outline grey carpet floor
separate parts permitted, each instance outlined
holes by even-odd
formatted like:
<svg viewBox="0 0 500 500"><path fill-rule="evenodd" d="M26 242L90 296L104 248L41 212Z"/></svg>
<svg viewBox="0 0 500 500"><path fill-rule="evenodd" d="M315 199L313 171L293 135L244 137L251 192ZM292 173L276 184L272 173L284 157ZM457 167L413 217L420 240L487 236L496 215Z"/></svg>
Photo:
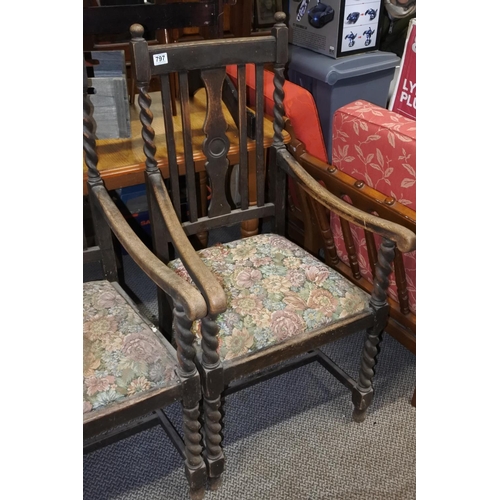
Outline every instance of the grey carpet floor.
<svg viewBox="0 0 500 500"><path fill-rule="evenodd" d="M224 441L226 464L223 483L217 491L206 491L205 500L407 500L416 498L416 411L409 403L416 382L415 356L386 334L381 347L375 382L375 398L364 423L356 425L351 418L350 393L317 362L227 396ZM119 499L124 500L181 500L190 498L181 458L161 427L156 427L84 456L83 481L83 500ZM142 312L154 320L157 314L155 287L127 256L124 260L125 282L140 304ZM362 332L327 346L322 350L356 378L363 337ZM99 265L84 265L85 281L101 278ZM181 421L180 404L167 408L167 413L179 430Z"/></svg>

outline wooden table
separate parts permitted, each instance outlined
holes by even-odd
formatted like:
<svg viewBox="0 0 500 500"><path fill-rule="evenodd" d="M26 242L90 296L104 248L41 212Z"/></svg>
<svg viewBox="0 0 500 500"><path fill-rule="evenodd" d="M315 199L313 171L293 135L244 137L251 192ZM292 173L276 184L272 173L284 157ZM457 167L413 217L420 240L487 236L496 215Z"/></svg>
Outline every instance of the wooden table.
<svg viewBox="0 0 500 500"><path fill-rule="evenodd" d="M107 189L112 190L144 183L145 161L139 116L140 110L138 104L130 105L131 137L124 139L109 139L97 140L98 168ZM202 129L205 117L206 101L204 89L199 89L191 102L191 122L193 133L193 156L196 172L200 173L200 183L206 182L205 162L206 158L202 151L202 144L205 137ZM169 178L169 172L165 132L160 92L152 92L150 96L152 100L151 109L153 116L153 127L155 131L156 158L158 162L158 166L165 178ZM228 110L224 106L224 111L228 125L227 134L230 144L228 159L231 166L239 162L239 151L238 130ZM250 179L249 194L250 205L256 204L256 189L255 185L256 159L256 146L255 141L248 139L248 166ZM174 122L176 150L180 176L184 174L185 165L183 151L182 130L181 117L179 113L173 118ZM271 146L274 133L271 119L267 117L264 121L264 144L265 152ZM243 237L250 236L258 233L258 221L249 221L242 223L241 229ZM87 195L87 169L84 162L83 169L83 194ZM283 132L285 143L291 141L288 132Z"/></svg>

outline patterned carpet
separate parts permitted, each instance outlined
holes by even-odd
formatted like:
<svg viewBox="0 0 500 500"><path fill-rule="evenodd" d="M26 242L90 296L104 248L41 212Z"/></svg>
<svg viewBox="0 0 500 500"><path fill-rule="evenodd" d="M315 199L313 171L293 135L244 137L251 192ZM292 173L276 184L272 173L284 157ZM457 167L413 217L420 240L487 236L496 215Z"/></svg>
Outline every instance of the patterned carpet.
<svg viewBox="0 0 500 500"><path fill-rule="evenodd" d="M231 395L227 397L224 445L226 456L226 469L221 487L216 491L206 491L205 500L407 500L416 498L415 471L415 445L416 411L409 403L415 384L415 357L387 334L382 342L375 382L375 399L363 424L355 424L351 418L350 393L318 363L313 363ZM161 427L156 427L84 456L84 500L120 499L125 500L181 500L189 498L182 460ZM125 256L125 282L140 301L142 312L154 319L156 292L146 276ZM341 340L324 348L324 352L339 363L353 376L357 376L363 336L359 334ZM84 265L85 281L101 278L99 265ZM176 426L180 430L180 405L173 405L166 410Z"/></svg>

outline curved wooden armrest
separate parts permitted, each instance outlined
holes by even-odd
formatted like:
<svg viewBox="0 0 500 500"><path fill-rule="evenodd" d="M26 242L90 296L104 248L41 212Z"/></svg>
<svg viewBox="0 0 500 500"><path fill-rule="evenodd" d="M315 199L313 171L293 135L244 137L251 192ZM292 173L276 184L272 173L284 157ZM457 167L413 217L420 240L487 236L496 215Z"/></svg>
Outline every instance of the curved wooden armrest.
<svg viewBox="0 0 500 500"><path fill-rule="evenodd" d="M150 184L152 195L154 196L163 219L169 232L172 242L178 253L180 258L188 272L207 302L208 306L208 310L210 314L219 314L225 311L227 307L227 303L226 296L222 287L215 277L203 262L200 257L194 249L179 221L167 191L160 172L149 175Z"/></svg>
<svg viewBox="0 0 500 500"><path fill-rule="evenodd" d="M285 128L291 137L290 143L287 144L287 149L306 171L315 179L326 187L328 191L334 193L337 197L341 193L349 196L353 200L353 205L369 213L378 212L381 217L404 226L416 233L416 211L392 198L378 191L361 180L355 178L333 165L329 164L305 150L303 145L296 137L290 120L285 116Z"/></svg>
<svg viewBox="0 0 500 500"><path fill-rule="evenodd" d="M367 213L353 206L337 197L331 193L314 179L311 175L307 173L295 158L284 148L279 148L278 153L279 165L293 178L298 182L311 197L328 209L356 225L382 236L395 242L399 250L404 253L413 251L416 247L416 237L415 233L400 225L375 216Z"/></svg>
<svg viewBox="0 0 500 500"><path fill-rule="evenodd" d="M97 185L90 188L101 208L105 218L115 235L128 253L145 273L166 293L181 304L187 317L191 321L205 317L207 313L206 303L202 295L192 286L170 269L149 250L131 228L111 198L104 185Z"/></svg>

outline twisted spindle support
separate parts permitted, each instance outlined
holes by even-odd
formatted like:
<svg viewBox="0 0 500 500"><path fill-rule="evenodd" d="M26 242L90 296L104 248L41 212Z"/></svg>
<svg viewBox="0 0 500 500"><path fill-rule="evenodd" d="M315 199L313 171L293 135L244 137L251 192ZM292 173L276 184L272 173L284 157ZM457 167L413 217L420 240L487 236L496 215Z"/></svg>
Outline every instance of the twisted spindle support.
<svg viewBox="0 0 500 500"><path fill-rule="evenodd" d="M143 150L146 157L146 170L149 174L158 171L157 161L155 157L156 153L156 148L154 140L155 136L155 132L152 126L153 116L151 109L151 104L152 100L148 92L148 84L144 82L137 82L138 94L138 103L140 107L140 112L139 116L142 127L141 133L144 145Z"/></svg>
<svg viewBox="0 0 500 500"><path fill-rule="evenodd" d="M209 484L210 489L214 490L218 488L220 484L225 461L223 451L221 446L222 438L221 432L222 428L221 395L224 387L223 372L218 352L218 336L219 328L213 316L208 315L202 319L202 357L203 379L203 402L204 424L203 429L205 450L204 455L208 470Z"/></svg>
<svg viewBox="0 0 500 500"><path fill-rule="evenodd" d="M179 366L179 375L184 378L188 378L196 373L196 367L194 362L195 354L195 349L193 345L195 336L191 331L192 322L187 318L184 309L179 303L175 302L174 305L174 330L176 335L177 351L177 358Z"/></svg>
<svg viewBox="0 0 500 500"><path fill-rule="evenodd" d="M284 78L285 64L285 60L280 61L281 55L280 53L274 67L274 76L273 80L274 86L273 96L274 100L274 104L273 113L274 117L273 128L274 132L273 141L273 145L279 147L284 147L283 131L284 127L284 96L285 98L284 88L285 76ZM276 12L274 16L276 23L274 24L272 32L278 39L283 36L286 36L286 23L285 25L286 15L282 12Z"/></svg>
<svg viewBox="0 0 500 500"><path fill-rule="evenodd" d="M157 162L155 158L156 148L154 141L155 133L152 127L153 115L151 109L151 99L148 93L151 76L151 71L148 60L148 46L147 42L144 38L144 27L139 24L133 24L130 28L131 39L130 44L130 49L133 61L133 66L134 76L138 93L138 101L140 109L139 117L142 127L142 136L144 143L143 151L146 157L146 171L149 173L158 171Z"/></svg>
<svg viewBox="0 0 500 500"><path fill-rule="evenodd" d="M375 323L372 327L368 329L362 352L361 364L358 382L353 392L353 402L355 407L353 413L353 419L357 422L363 422L366 417L366 411L373 399L373 380L375 373L374 369L377 362L377 357L379 353L379 345L383 331L386 325L388 313L387 295L387 291L389 284L389 277L392 271L391 263L393 262L395 254L395 243L384 238L378 254L378 261L375 273L374 286L370 300L370 304L374 311L375 317Z"/></svg>
<svg viewBox="0 0 500 500"><path fill-rule="evenodd" d="M285 95L284 90L284 65L280 65L276 64L274 70L274 76L273 80L275 88L273 94L274 104L273 113L274 117L273 126L274 133L273 140L273 145L277 146L284 145L283 131L284 127L284 104L283 104Z"/></svg>
<svg viewBox="0 0 500 500"><path fill-rule="evenodd" d="M214 368L220 364L220 359L217 351L218 347L218 336L219 328L214 318L208 315L201 319L202 342L201 340L202 350L202 359L203 365L207 368Z"/></svg>
<svg viewBox="0 0 500 500"><path fill-rule="evenodd" d="M183 402L183 424L185 448L185 472L190 484L190 494L192 500L200 500L204 497L206 477L206 467L202 456L201 433L201 425L199 421L200 413L198 404L192 408L185 407Z"/></svg>
<svg viewBox="0 0 500 500"><path fill-rule="evenodd" d="M95 122L92 116L92 107L86 91L83 93L83 147L85 154L85 161L88 171L88 181L90 185L103 184L97 167L98 159L96 150L95 127Z"/></svg>
<svg viewBox="0 0 500 500"><path fill-rule="evenodd" d="M185 391L182 402L183 410L183 420L185 451L185 472L191 487L191 498L195 500L200 499L204 496L206 477L206 466L202 456L203 448L201 444L202 437L201 430L199 401L201 397L199 386L199 378L197 383L193 383L194 377L198 375L194 361L195 351L193 344L195 336L191 331L192 322L187 318L184 310L179 303L174 302L174 330L176 335L178 367L178 375L184 382Z"/></svg>
<svg viewBox="0 0 500 500"><path fill-rule="evenodd" d="M224 469L224 457L221 445L222 440L222 436L221 432L222 428L221 420L222 416L220 409L221 405L221 398L220 396L212 400L204 398L203 402L204 424L204 441L205 449L203 453L208 468L209 486L211 490L217 489L221 483L221 476Z"/></svg>

